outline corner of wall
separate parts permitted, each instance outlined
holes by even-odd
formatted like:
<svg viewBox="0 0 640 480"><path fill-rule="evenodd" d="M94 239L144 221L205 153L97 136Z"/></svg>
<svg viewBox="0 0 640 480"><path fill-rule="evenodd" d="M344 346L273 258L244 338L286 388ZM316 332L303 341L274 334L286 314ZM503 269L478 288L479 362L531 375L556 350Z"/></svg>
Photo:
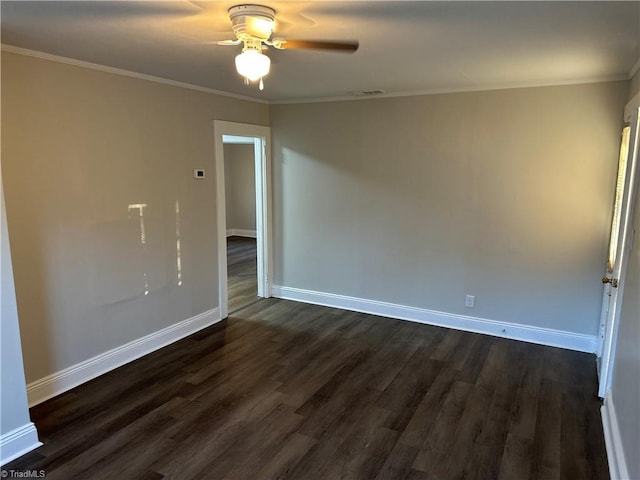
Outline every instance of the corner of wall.
<svg viewBox="0 0 640 480"><path fill-rule="evenodd" d="M636 94L640 93L640 69L637 69L632 77L629 82L629 100L631 100Z"/></svg>
<svg viewBox="0 0 640 480"><path fill-rule="evenodd" d="M0 379L0 464L3 465L41 445L38 439L37 431L34 424L30 421L27 401L21 344L10 250L3 192L0 179L0 246L0 297L0 330L2 330L0 352L0 367L2 372Z"/></svg>

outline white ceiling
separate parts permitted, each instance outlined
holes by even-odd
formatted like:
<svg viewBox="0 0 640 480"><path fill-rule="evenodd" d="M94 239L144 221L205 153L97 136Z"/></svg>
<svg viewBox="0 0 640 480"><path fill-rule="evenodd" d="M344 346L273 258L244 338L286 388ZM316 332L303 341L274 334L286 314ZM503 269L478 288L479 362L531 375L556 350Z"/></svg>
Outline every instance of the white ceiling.
<svg viewBox="0 0 640 480"><path fill-rule="evenodd" d="M354 54L332 53L316 51L267 51L274 63L261 93L255 85L245 86L234 68L234 57L242 47L218 46L215 41L233 38L226 10L240 1L165 1L155 2L1 1L1 43L269 101L341 97L353 91L384 90L390 94L470 90L588 82L599 80L627 78L638 66L640 30L640 2L534 2L318 1L312 2L270 1L260 2L277 10L276 36L294 39L360 40L360 49Z"/></svg>

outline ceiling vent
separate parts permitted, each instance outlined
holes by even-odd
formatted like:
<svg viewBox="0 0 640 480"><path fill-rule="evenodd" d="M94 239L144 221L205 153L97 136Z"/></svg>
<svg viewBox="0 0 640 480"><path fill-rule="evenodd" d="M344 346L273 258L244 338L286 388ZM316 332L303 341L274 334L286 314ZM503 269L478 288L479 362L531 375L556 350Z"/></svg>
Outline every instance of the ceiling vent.
<svg viewBox="0 0 640 480"><path fill-rule="evenodd" d="M354 91L348 92L350 96L358 97L362 97L380 95L386 93L386 91L382 90L368 90L364 91Z"/></svg>

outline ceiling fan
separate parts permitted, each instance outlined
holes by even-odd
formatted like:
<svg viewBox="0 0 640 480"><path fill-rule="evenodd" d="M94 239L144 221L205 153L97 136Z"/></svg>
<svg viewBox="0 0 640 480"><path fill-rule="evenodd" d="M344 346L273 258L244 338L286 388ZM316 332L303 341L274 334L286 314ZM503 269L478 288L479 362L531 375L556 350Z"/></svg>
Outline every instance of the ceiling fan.
<svg viewBox="0 0 640 480"><path fill-rule="evenodd" d="M243 4L231 7L228 11L232 26L232 30L236 37L236 40L226 40L217 42L218 45L243 45L242 52L234 58L237 72L244 77L246 85L250 82L259 80L259 87L261 91L264 87L263 77L269 74L271 59L261 51L270 47L278 49L306 49L327 50L348 53L354 53L360 44L356 41L345 41L341 42L329 41L301 40L286 40L282 38L272 38L275 25L275 10L266 6L251 4Z"/></svg>

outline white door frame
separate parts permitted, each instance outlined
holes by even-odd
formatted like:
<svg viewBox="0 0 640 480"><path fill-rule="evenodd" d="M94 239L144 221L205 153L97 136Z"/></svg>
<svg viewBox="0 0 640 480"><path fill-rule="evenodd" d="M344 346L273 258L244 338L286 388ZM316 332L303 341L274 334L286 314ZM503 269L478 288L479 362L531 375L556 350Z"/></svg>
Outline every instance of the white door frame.
<svg viewBox="0 0 640 480"><path fill-rule="evenodd" d="M220 314L223 319L228 316L228 289L227 266L225 177L224 168L224 135L248 137L254 138L255 164L256 209L257 261L257 276L258 296L267 298L271 296L272 276L272 236L271 222L272 214L271 191L271 169L270 150L271 132L269 127L249 124L215 120L214 126L216 175L216 200L219 297Z"/></svg>
<svg viewBox="0 0 640 480"><path fill-rule="evenodd" d="M600 373L598 394L602 399L606 396L611 384L615 357L615 353L624 284L630 250L632 245L633 219L635 200L637 194L640 172L638 154L640 137L638 116L640 109L640 92L625 106L624 120L630 127L629 147L627 163L628 167L625 183L626 196L621 211L621 222L618 240L618 258L612 273L605 276L618 280L617 287L614 287L609 283L604 286L602 317L601 324L604 328L600 348Z"/></svg>

